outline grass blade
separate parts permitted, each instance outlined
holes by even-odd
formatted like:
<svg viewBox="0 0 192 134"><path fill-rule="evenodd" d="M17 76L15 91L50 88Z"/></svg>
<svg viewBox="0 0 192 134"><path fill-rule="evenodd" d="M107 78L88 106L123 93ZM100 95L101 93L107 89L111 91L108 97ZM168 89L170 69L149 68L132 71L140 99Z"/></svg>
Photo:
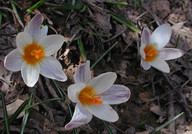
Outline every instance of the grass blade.
<svg viewBox="0 0 192 134"><path fill-rule="evenodd" d="M27 9L27 12L30 13L35 9L44 4L47 0L41 0L39 1L31 7Z"/></svg>
<svg viewBox="0 0 192 134"><path fill-rule="evenodd" d="M53 10L56 9L64 9L69 10L76 9L80 9L84 8L84 4L78 4L74 5L70 4L65 4L61 5L56 5L52 8Z"/></svg>
<svg viewBox="0 0 192 134"><path fill-rule="evenodd" d="M82 56L84 61L87 60L85 53L84 47L81 39L79 37L77 41L80 51L81 55Z"/></svg>
<svg viewBox="0 0 192 134"><path fill-rule="evenodd" d="M118 44L118 42L114 43L107 51L104 52L106 53L102 53L104 54L100 57L99 58L96 62L95 60L95 63L90 67L91 71L101 59L109 52L112 48Z"/></svg>
<svg viewBox="0 0 192 134"><path fill-rule="evenodd" d="M60 94L62 96L63 96L62 100L64 100L64 97L61 91L62 89L58 86L60 85L56 85L58 84L53 80L53 81L55 85L55 86ZM73 116L71 108L68 102L66 102L68 109L69 112L71 117ZM75 128L73 129L75 134L78 134L77 129Z"/></svg>
<svg viewBox="0 0 192 134"><path fill-rule="evenodd" d="M0 13L0 26L1 28L2 20L2 15L3 17L1 10Z"/></svg>
<svg viewBox="0 0 192 134"><path fill-rule="evenodd" d="M22 121L22 125L20 133L21 134L25 133L24 132L25 127L29 116L29 110L26 110ZM29 98L28 106L32 105L31 104L32 97L33 95L33 90Z"/></svg>
<svg viewBox="0 0 192 134"><path fill-rule="evenodd" d="M19 16L16 8L14 3L16 3L12 0L11 1L11 5L14 13L17 19L17 20L22 27L24 27L24 25Z"/></svg>
<svg viewBox="0 0 192 134"><path fill-rule="evenodd" d="M6 106L4 98L4 92L1 92L2 105L3 109L4 116L6 129L7 134L10 134L9 124L7 112Z"/></svg>
<svg viewBox="0 0 192 134"><path fill-rule="evenodd" d="M115 5L121 5L125 6L129 4L127 2L123 2L111 1L107 1L104 3L107 3Z"/></svg>
<svg viewBox="0 0 192 134"><path fill-rule="evenodd" d="M160 126L161 127L158 127L153 131L149 134L156 134L162 129L174 121L182 115L185 113L183 112L179 114L174 117L174 118Z"/></svg>
<svg viewBox="0 0 192 134"><path fill-rule="evenodd" d="M29 99L28 99L24 101L21 105L16 111L10 118L9 120L9 124L11 124L18 116L23 110L28 103L29 101ZM4 127L1 133L2 134L5 132L5 127Z"/></svg>
<svg viewBox="0 0 192 134"><path fill-rule="evenodd" d="M133 0L137 5L142 6L141 1L142 0Z"/></svg>
<svg viewBox="0 0 192 134"><path fill-rule="evenodd" d="M94 36L101 37L108 37L108 35L103 35L92 32L90 33Z"/></svg>
<svg viewBox="0 0 192 134"><path fill-rule="evenodd" d="M57 90L59 93L61 98L64 100L64 96L60 89L61 89L57 84L55 81L56 80L52 80L57 89Z"/></svg>
<svg viewBox="0 0 192 134"><path fill-rule="evenodd" d="M108 133L109 134L113 134L112 130L109 128L111 127L109 127L107 122L103 121L103 123Z"/></svg>
<svg viewBox="0 0 192 134"><path fill-rule="evenodd" d="M112 18L121 23L125 25L134 31L139 33L140 35L141 31L141 30L136 27L135 25L130 22L129 22L125 19L122 17L118 16L114 14L109 14L113 17Z"/></svg>
<svg viewBox="0 0 192 134"><path fill-rule="evenodd" d="M43 101L36 103L26 107L25 109L24 107L24 111L31 109L31 108L39 105L44 103L58 100L63 100L63 98L53 98L51 99L43 100Z"/></svg>

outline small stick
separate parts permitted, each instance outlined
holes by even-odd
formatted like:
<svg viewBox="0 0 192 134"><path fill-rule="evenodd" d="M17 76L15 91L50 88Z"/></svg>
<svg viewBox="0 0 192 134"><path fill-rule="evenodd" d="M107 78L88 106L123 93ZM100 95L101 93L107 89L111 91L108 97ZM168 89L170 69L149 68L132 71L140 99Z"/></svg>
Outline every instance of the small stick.
<svg viewBox="0 0 192 134"><path fill-rule="evenodd" d="M173 82L172 82L168 76L168 74L167 76L164 72L163 75L172 89L175 89L177 94L182 101L180 102L182 103L184 107L188 117L189 117L189 120L192 120L192 115L191 110L190 110L186 100L182 93L182 88L179 88L175 86Z"/></svg>

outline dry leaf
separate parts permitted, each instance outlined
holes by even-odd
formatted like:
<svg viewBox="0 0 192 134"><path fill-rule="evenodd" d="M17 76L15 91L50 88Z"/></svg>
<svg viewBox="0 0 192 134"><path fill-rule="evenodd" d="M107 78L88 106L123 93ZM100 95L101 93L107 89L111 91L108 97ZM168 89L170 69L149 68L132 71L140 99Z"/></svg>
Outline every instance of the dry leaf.
<svg viewBox="0 0 192 134"><path fill-rule="evenodd" d="M15 113L15 112L24 101L25 100L18 99L12 103L8 105L6 105L7 112L8 116L9 116ZM4 118L3 110L1 107L0 112L0 117L3 118ZM24 112L25 111L21 112L17 118L19 118L23 117L24 113Z"/></svg>

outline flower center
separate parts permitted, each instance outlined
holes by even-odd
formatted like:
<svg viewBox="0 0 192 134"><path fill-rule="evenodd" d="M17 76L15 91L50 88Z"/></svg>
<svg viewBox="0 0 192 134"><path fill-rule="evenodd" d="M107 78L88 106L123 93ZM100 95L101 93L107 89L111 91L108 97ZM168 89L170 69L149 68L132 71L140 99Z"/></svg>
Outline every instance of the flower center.
<svg viewBox="0 0 192 134"><path fill-rule="evenodd" d="M89 87L86 87L79 93L78 98L80 102L83 106L89 106L93 104L96 104L101 105L103 102L100 100L98 100L102 97L100 96L96 96L95 94L95 90L93 88Z"/></svg>
<svg viewBox="0 0 192 134"><path fill-rule="evenodd" d="M43 60L45 56L44 55L44 50L42 46L37 44L37 43L34 42L34 43L26 45L23 50L24 51L24 55L22 55L23 60L28 64L33 65L35 65Z"/></svg>
<svg viewBox="0 0 192 134"><path fill-rule="evenodd" d="M144 50L146 57L145 59L142 59L147 62L151 62L151 61L155 60L156 56L157 58L158 53L157 48L156 50L155 46L151 45L147 45L144 49Z"/></svg>

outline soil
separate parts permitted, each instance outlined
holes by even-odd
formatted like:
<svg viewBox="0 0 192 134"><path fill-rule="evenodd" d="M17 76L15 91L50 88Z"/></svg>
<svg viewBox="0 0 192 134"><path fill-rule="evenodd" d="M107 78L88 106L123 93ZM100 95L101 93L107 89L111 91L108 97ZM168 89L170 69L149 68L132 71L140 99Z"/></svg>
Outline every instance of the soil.
<svg viewBox="0 0 192 134"><path fill-rule="evenodd" d="M35 14L40 13L44 15L44 20L43 24L49 26L48 34L53 34L57 33L66 37L67 41L58 52L56 56L62 65L65 72L69 79L65 82L55 82L63 89L62 93L65 97L65 101L54 101L41 104L30 109L28 121L25 130L25 134L56 134L63 133L70 134L75 133L73 130L69 131L64 130L65 124L69 122L71 118L68 108L67 101L73 112L75 104L69 101L66 90L68 86L74 83L73 78L74 72L83 61L78 45L77 41L80 37L83 43L87 59L91 61L91 65L117 41L117 45L108 52L97 64L92 71L93 77L105 72L116 72L118 77L115 83L121 84L127 86L131 91L131 96L128 102L118 105L112 106L117 112L119 116L119 120L114 123L107 123L114 134L148 134L158 127L182 112L185 113L171 124L162 129L159 133L166 134L188 134L192 133L192 126L191 122L192 118L192 56L192 0L141 0L142 6L136 3L137 0L121 0L128 3L126 6L109 4L104 0L86 0L80 1L76 0L74 4L85 4L87 8L73 9L73 10L65 7L61 8L55 8L60 5L71 4L71 0L57 0L47 1L36 9L34 9L31 13L27 13L27 9L39 1L37 0L32 1L22 0L14 0L21 8L16 7L17 14L11 6L11 1L2 0L0 3L0 11L3 14L0 29L0 86L1 91L5 92L5 101L8 106L9 104L19 105L14 108L11 107L11 111L16 110L21 103L28 98L33 90L32 104L40 101L53 98L61 97L57 90L53 81L40 76L39 80L36 85L32 88L27 87L22 80L20 72L11 72L5 69L3 65L3 61L6 55L16 47L15 39L17 34L22 31L27 24ZM172 26L173 33L170 42L166 47L176 47L185 51L185 55L178 59L168 61L171 71L169 74L165 74L153 68L145 72L140 65L140 57L138 53L140 42L140 34L113 19L109 14L113 14L123 17L140 29L144 26L148 26L152 31L161 24L168 23ZM94 117L89 124L77 128L78 134L104 134L108 133L102 121ZM21 128L23 113L19 117L10 124L11 133L19 133ZM4 118L2 108L0 110L0 118ZM4 123L0 123L0 130L4 128ZM20 19L16 18L18 14ZM97 33L96 37L93 33ZM1 101L0 106L2 107Z"/></svg>

